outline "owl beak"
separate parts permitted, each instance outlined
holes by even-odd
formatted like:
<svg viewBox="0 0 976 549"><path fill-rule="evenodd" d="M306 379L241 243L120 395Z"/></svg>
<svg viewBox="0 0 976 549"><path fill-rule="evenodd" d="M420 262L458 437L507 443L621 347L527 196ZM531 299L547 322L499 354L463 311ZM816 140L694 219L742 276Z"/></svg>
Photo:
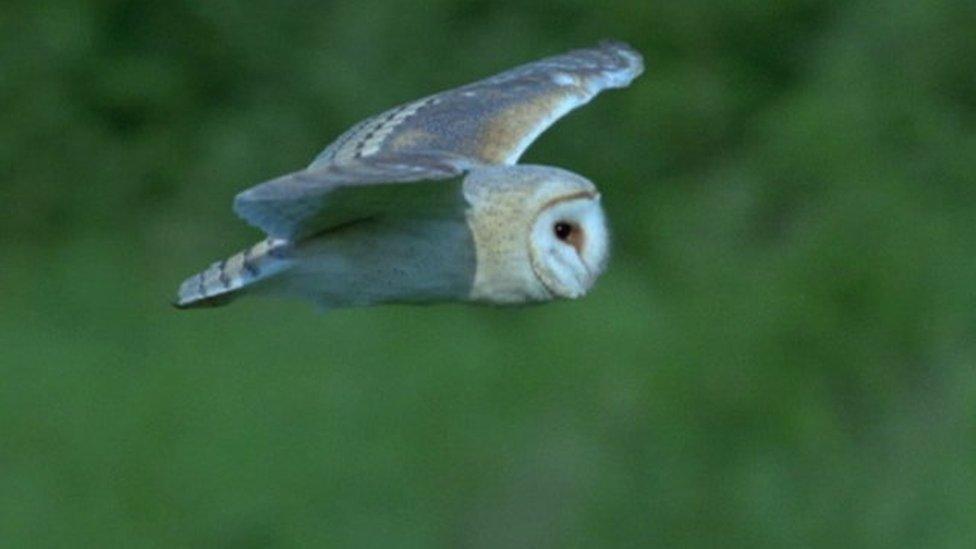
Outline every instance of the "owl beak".
<svg viewBox="0 0 976 549"><path fill-rule="evenodd" d="M581 262L586 270L585 279L583 286L588 289L592 286L595 281L594 270L587 264L585 260L581 256Z"/></svg>
<svg viewBox="0 0 976 549"><path fill-rule="evenodd" d="M592 269L581 255L577 254L581 264L584 268L585 273L578 273L577 278L580 290L577 295L572 296L575 298L584 296L586 292L593 284L595 280L594 273Z"/></svg>

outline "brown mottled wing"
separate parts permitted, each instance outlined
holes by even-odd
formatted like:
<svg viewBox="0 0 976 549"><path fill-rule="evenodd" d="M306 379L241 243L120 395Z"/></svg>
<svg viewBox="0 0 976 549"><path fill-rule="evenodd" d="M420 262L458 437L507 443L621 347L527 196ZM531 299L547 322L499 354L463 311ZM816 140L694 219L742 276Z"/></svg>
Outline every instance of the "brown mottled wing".
<svg viewBox="0 0 976 549"><path fill-rule="evenodd" d="M323 151L307 169L260 184L238 195L233 206L238 215L275 238L299 239L352 221L378 215L455 213L463 211L459 184L450 185L438 180L453 179L457 182L466 169L486 164L514 164L529 145L543 131L569 111L589 101L603 89L625 87L644 70L641 56L626 44L607 42L593 48L576 50L512 69L489 78L397 107L354 126Z"/></svg>
<svg viewBox="0 0 976 549"><path fill-rule="evenodd" d="M463 166L449 157L416 154L357 160L341 165L329 164L304 170L276 178L253 187L237 195L234 202L234 211L251 224L258 227L272 237L296 240L354 221L382 215L422 215L426 217L438 215L463 215L463 200L460 185Z"/></svg>
<svg viewBox="0 0 976 549"><path fill-rule="evenodd" d="M643 71L643 60L635 50L620 42L606 42L596 47L576 50L521 66L477 82L405 104L366 120L350 129L322 152L312 163L312 167L345 163L359 159L392 154L446 152L490 164L514 164L535 138L567 112L586 103L604 89L625 87Z"/></svg>

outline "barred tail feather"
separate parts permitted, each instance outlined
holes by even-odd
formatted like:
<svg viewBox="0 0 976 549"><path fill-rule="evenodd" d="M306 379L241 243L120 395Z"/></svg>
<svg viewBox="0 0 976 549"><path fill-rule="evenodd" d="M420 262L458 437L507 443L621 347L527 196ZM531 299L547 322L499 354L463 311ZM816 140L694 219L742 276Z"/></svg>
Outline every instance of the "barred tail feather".
<svg viewBox="0 0 976 549"><path fill-rule="evenodd" d="M238 296L245 287L272 276L288 268L291 264L288 254L290 247L290 242L286 240L269 238L222 261L215 262L207 269L186 279L180 286L174 306L181 309L223 305Z"/></svg>

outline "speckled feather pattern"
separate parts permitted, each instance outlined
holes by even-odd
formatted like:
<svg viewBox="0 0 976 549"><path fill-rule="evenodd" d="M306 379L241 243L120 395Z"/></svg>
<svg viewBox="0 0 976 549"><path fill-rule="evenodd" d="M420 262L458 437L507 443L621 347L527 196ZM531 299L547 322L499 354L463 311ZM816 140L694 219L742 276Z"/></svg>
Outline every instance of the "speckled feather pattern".
<svg viewBox="0 0 976 549"><path fill-rule="evenodd" d="M448 151L489 164L514 164L535 137L568 111L584 104L605 88L625 87L644 70L641 56L628 46L618 42L607 42L595 48L577 50L524 65L474 83L401 105L358 124L340 137L317 157L311 167L334 163L342 163L377 155L437 151Z"/></svg>

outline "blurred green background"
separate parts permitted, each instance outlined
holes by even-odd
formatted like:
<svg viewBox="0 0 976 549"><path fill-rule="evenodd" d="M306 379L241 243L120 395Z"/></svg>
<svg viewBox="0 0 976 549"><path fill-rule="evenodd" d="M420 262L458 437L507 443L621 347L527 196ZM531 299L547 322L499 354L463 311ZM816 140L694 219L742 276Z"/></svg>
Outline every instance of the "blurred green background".
<svg viewBox="0 0 976 549"><path fill-rule="evenodd" d="M7 0L0 16L0 545L15 546L162 547L495 547L728 546L975 547L976 532L976 4L970 1L588 2L317 2L313 1L101 2ZM243 300L227 308L180 313L168 305L181 279L260 237L229 210L233 195L247 186L302 166L346 127L389 106L605 38L625 39L646 55L647 71L631 88L607 93L545 134L524 160L568 167L598 182L616 235L612 266L586 299L518 310L449 305L342 310L322 315L300 302Z"/></svg>

